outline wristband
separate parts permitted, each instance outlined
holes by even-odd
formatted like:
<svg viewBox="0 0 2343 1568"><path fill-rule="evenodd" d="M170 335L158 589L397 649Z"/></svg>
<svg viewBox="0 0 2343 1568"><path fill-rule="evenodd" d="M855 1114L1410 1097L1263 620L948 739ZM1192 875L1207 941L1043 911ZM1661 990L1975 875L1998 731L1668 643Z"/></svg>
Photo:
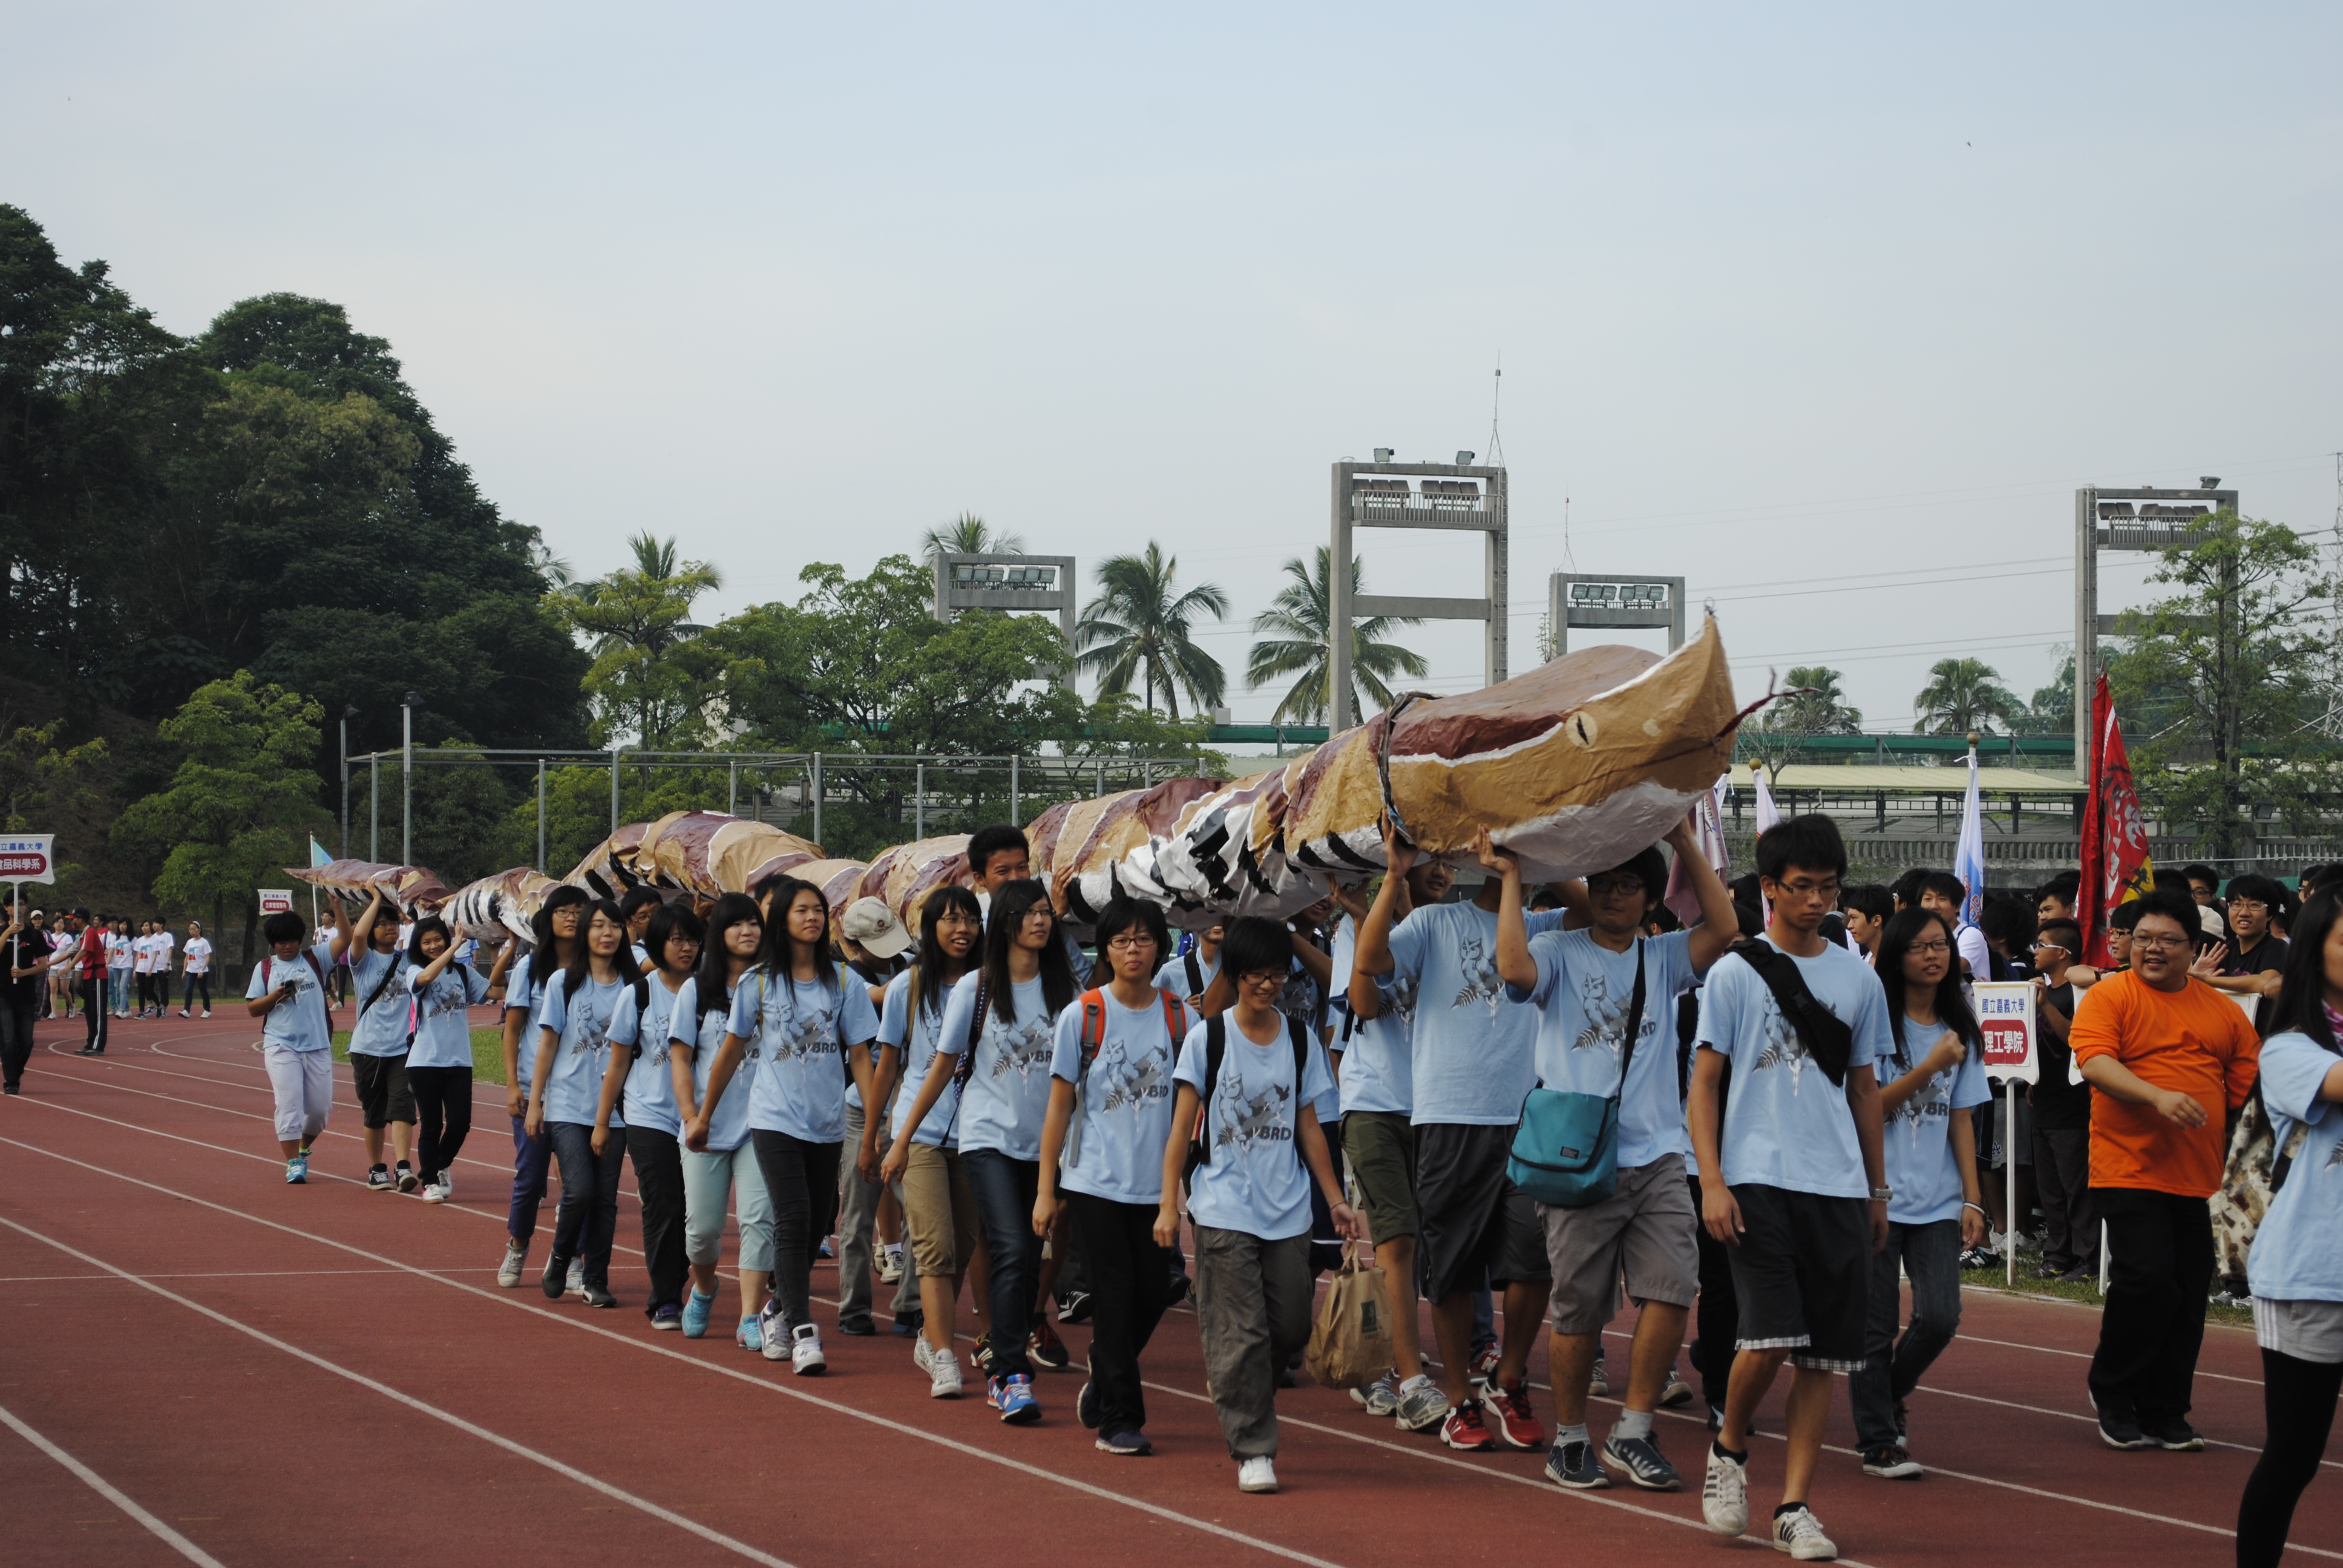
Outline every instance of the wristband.
<svg viewBox="0 0 2343 1568"><path fill-rule="evenodd" d="M1992 1216L1979 1204L1965 1201L1962 1206L1965 1209L1974 1210L1990 1222Z"/></svg>

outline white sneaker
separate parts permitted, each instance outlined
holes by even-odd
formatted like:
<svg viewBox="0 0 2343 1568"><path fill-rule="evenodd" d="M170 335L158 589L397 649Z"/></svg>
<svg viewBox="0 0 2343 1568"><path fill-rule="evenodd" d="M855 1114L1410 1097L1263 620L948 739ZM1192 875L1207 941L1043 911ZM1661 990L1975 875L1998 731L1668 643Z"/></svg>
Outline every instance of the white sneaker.
<svg viewBox="0 0 2343 1568"><path fill-rule="evenodd" d="M790 1359L791 1352L787 1322L776 1307L769 1304L759 1314L760 1353L769 1362L777 1362Z"/></svg>
<svg viewBox="0 0 2343 1568"><path fill-rule="evenodd" d="M526 1247L509 1239L497 1275L498 1285L506 1288L517 1288L521 1282L527 1254Z"/></svg>
<svg viewBox="0 0 2343 1568"><path fill-rule="evenodd" d="M447 1189L436 1180L424 1185L419 1195L426 1203L442 1203L446 1201L448 1194Z"/></svg>
<svg viewBox="0 0 2343 1568"><path fill-rule="evenodd" d="M1279 1490L1272 1460L1270 1456L1254 1456L1242 1461L1239 1467L1238 1486L1241 1492L1254 1493L1272 1493Z"/></svg>
<svg viewBox="0 0 2343 1568"><path fill-rule="evenodd" d="M874 1271L881 1282L891 1285L900 1283L903 1275L904 1257L902 1248L899 1245L891 1247L880 1247L874 1259Z"/></svg>
<svg viewBox="0 0 2343 1568"><path fill-rule="evenodd" d="M1829 1561L1836 1557L1835 1544L1825 1534L1819 1522L1808 1507L1800 1505L1787 1513L1776 1516L1773 1522L1773 1543L1776 1550L1784 1552L1799 1561Z"/></svg>
<svg viewBox="0 0 2343 1568"><path fill-rule="evenodd" d="M452 1175L444 1169L438 1175L437 1188L439 1194L439 1201L447 1201L452 1200L453 1192Z"/></svg>
<svg viewBox="0 0 2343 1568"><path fill-rule="evenodd" d="M583 1259L575 1259L568 1266L565 1282L565 1292L569 1295L583 1296L586 1289Z"/></svg>
<svg viewBox="0 0 2343 1568"><path fill-rule="evenodd" d="M924 1332L913 1335L913 1358L915 1365L920 1372L933 1375L933 1353L925 1338Z"/></svg>
<svg viewBox="0 0 2343 1568"><path fill-rule="evenodd" d="M796 1325L792 1332L790 1352L793 1372L798 1375L819 1373L826 1369L826 1362L817 1324L809 1322Z"/></svg>
<svg viewBox="0 0 2343 1568"><path fill-rule="evenodd" d="M203 1010L200 1016L204 1019L207 1020L212 1016L210 1011L207 1008Z"/></svg>
<svg viewBox="0 0 2343 1568"><path fill-rule="evenodd" d="M930 1366L931 1378L930 1397L940 1399L960 1397L963 1392L963 1380L956 1354L930 1356Z"/></svg>
<svg viewBox="0 0 2343 1568"><path fill-rule="evenodd" d="M1715 1533L1727 1536L1737 1536L1746 1530L1748 1522L1745 1462L1736 1462L1719 1452L1712 1441L1702 1493L1702 1511L1704 1523Z"/></svg>

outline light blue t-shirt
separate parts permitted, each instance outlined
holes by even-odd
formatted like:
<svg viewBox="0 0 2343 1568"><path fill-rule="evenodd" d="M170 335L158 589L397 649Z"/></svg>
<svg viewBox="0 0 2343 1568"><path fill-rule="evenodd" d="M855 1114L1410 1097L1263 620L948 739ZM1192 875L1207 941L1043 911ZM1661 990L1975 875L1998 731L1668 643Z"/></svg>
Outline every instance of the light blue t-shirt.
<svg viewBox="0 0 2343 1568"><path fill-rule="evenodd" d="M1037 1161L1049 1096L1055 1020L1047 1007L1043 983L1039 978L1011 988L1015 1021L1003 1024L994 1001L989 997L971 1071L961 1094L958 1136L960 1150L992 1149L1018 1160ZM939 1052L957 1057L968 1042L980 975L972 971L955 984L945 1006L937 1042Z"/></svg>
<svg viewBox="0 0 2343 1568"><path fill-rule="evenodd" d="M2252 1295L2268 1301L2343 1301L2343 1115L2335 1102L2319 1098L2324 1078L2340 1060L2300 1031L2289 1030L2266 1040L2259 1052L2260 1089L2278 1150L2283 1150L2298 1127L2308 1126L2307 1135L2252 1241L2247 1268Z"/></svg>
<svg viewBox="0 0 2343 1568"><path fill-rule="evenodd" d="M1729 953L1711 969L1703 988L1697 1046L1727 1056L1732 1070L1720 1141L1724 1179L1728 1186L1759 1184L1826 1196L1867 1199L1871 1189L1844 1087L1832 1085L1782 1014L1768 986L1745 960ZM1827 942L1816 958L1793 958L1815 999L1851 1027L1848 1070L1872 1064L1891 1049L1884 990L1868 963L1842 948Z"/></svg>
<svg viewBox="0 0 2343 1568"><path fill-rule="evenodd" d="M553 1031L558 1043L546 1082L544 1121L594 1125L609 1051L608 1029L620 996L630 989L626 981L596 982L588 973L571 993L562 971L554 971L545 984L532 1027ZM614 1129L624 1126L622 1114L615 1109L608 1125Z"/></svg>
<svg viewBox="0 0 2343 1568"><path fill-rule="evenodd" d="M613 1049L628 1050L632 1058L621 1090L623 1110L631 1125L680 1137L681 1122L669 1068L671 1015L679 992L669 990L664 979L655 971L644 979L645 1004L639 1010L634 986L626 987L613 1012L608 1036Z"/></svg>
<svg viewBox="0 0 2343 1568"><path fill-rule="evenodd" d="M1160 967L1153 979L1156 989L1169 991L1184 1000L1192 996L1200 997L1211 986L1219 970L1218 959L1207 960L1200 949L1189 956L1176 956ZM1200 983L1191 989L1187 970L1190 956L1194 959Z"/></svg>
<svg viewBox="0 0 2343 1568"><path fill-rule="evenodd" d="M712 1068L726 1034L731 1007L729 1000L719 1006L700 1007L696 976L687 980L671 1004L669 1028L670 1045L689 1050L695 1102L704 1105ZM746 1040L743 1055L709 1121L707 1148L709 1152L729 1152L748 1141L749 1133L749 1104L753 1095L753 1083L762 1054L759 1041L752 1036Z"/></svg>
<svg viewBox="0 0 2343 1568"><path fill-rule="evenodd" d="M405 972L409 967L403 952L382 953L368 946L362 951L354 949L350 956L355 1000L363 1010L355 1023L347 1047L349 1054L385 1057L403 1055L408 1051L409 996ZM366 1003L374 997L379 996L369 1008Z"/></svg>
<svg viewBox="0 0 2343 1568"><path fill-rule="evenodd" d="M518 1081L523 1086L532 1081L538 1041L537 1010L541 999L541 988L532 971L533 954L522 954L511 964L507 974L504 1013L507 1018L518 1010L524 1018L517 1050Z"/></svg>
<svg viewBox="0 0 2343 1568"><path fill-rule="evenodd" d="M253 967L246 1000L263 998L288 982L297 988L292 999L277 1004L264 1017L263 1044L299 1051L330 1050L331 1021L317 971L330 972L334 963L331 936L321 937L309 950L309 956L280 960L272 952Z"/></svg>
<svg viewBox="0 0 2343 1568"><path fill-rule="evenodd" d="M1211 1157L1194 1169L1188 1207L1194 1222L1275 1241L1309 1233L1312 1224L1309 1173L1298 1146L1299 1106L1313 1101L1329 1087L1322 1051L1309 1050L1298 1095L1294 1082L1295 1055L1283 1019L1275 1039L1266 1047L1254 1044L1239 1027L1232 1010L1224 1015L1225 1042L1218 1082L1210 1102L1200 1107L1200 1123ZM1191 1028L1175 1069L1175 1079L1204 1095L1209 1024L1201 1021Z"/></svg>
<svg viewBox="0 0 2343 1568"><path fill-rule="evenodd" d="M1408 1114L1412 1107L1411 1021L1416 995L1413 982L1398 982L1390 975L1378 981L1380 1010L1373 1019L1353 1019L1347 998L1349 984L1355 970L1355 926L1347 920L1335 936L1332 954L1333 1005L1338 1039L1347 1027L1348 1040L1342 1042L1342 1062L1339 1091L1340 1111L1373 1111Z"/></svg>
<svg viewBox="0 0 2343 1568"><path fill-rule="evenodd" d="M1175 1003L1169 1015L1160 990L1140 1010L1128 1009L1109 990L1103 990L1099 1048L1085 1075L1081 1063L1084 1003L1080 996L1058 1016L1051 1075L1077 1086L1076 1110L1061 1159L1061 1188L1121 1203L1154 1205L1161 1201L1163 1157L1171 1130L1173 1101L1172 1072L1180 1043L1171 1029L1171 1016L1185 1021L1192 1016L1183 1003Z"/></svg>
<svg viewBox="0 0 2343 1568"><path fill-rule="evenodd" d="M427 988L417 985L423 970L410 966L403 979L415 1008L416 1030L408 1057L409 1068L468 1068L473 1065L469 1023L466 1010L486 1000L488 989L485 979L461 960L452 960Z"/></svg>
<svg viewBox="0 0 2343 1568"><path fill-rule="evenodd" d="M879 1025L860 977L840 966L834 987L818 980L781 982L760 967L743 975L735 988L728 1030L763 1050L748 1106L750 1128L784 1133L810 1143L842 1143L845 1136L846 1046L870 1042Z"/></svg>
<svg viewBox="0 0 2343 1568"><path fill-rule="evenodd" d="M1496 915L1466 901L1420 907L1392 930L1389 945L1396 966L1388 978L1394 987L1415 987L1416 1005L1412 1022L1412 1120L1417 1124L1516 1125L1534 1077L1539 1012L1528 1003L1509 1000L1494 965ZM1557 910L1526 914L1525 926L1531 937L1560 925L1564 912Z"/></svg>
<svg viewBox="0 0 2343 1568"><path fill-rule="evenodd" d="M1892 1222L1911 1225L1958 1220L1965 1198L1950 1136L1951 1116L1993 1100L1975 1041L1956 1068L1936 1074L1901 1106L1883 1116L1884 1173L1894 1192L1887 1215ZM1883 1087L1912 1070L1949 1031L1941 1025L1921 1026L1906 1020L1904 1053L1899 1057L1892 1041L1874 1065Z"/></svg>
<svg viewBox="0 0 2343 1568"><path fill-rule="evenodd" d="M935 996L933 987L923 985L918 1019L909 1019L911 970L906 970L890 981L883 997L878 1040L881 1046L894 1046L902 1055L902 1075L891 1109L890 1136L899 1136L933 1064L946 997ZM945 1063L946 1082L934 1106L911 1138L913 1142L950 1149L959 1146L954 1116L959 1105L958 1085L950 1081L951 1063Z"/></svg>
<svg viewBox="0 0 2343 1568"><path fill-rule="evenodd" d="M1622 1090L1620 1072L1640 947L1644 980L1644 1003L1619 1111L1617 1161L1623 1170L1646 1166L1670 1154L1687 1154L1690 1145L1677 1089L1675 1040L1676 999L1695 983L1688 930L1644 939L1620 953L1597 943L1591 931L1549 930L1529 940L1529 952L1537 968L1537 980L1525 999L1540 1010L1534 1073L1546 1090L1605 1097ZM1525 1000L1509 986L1509 997Z"/></svg>

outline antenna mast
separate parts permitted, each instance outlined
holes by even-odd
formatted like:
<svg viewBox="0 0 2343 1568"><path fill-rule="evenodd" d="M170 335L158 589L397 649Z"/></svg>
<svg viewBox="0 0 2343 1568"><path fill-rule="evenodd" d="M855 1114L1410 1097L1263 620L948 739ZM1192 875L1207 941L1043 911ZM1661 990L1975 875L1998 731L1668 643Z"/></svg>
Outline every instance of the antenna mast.
<svg viewBox="0 0 2343 1568"><path fill-rule="evenodd" d="M1499 431L1499 409L1502 389L1502 357L1500 353L1493 384L1492 426L1487 446L1486 462L1488 467L1502 467L1505 465ZM2338 527L2343 527L2343 510L2338 510Z"/></svg>

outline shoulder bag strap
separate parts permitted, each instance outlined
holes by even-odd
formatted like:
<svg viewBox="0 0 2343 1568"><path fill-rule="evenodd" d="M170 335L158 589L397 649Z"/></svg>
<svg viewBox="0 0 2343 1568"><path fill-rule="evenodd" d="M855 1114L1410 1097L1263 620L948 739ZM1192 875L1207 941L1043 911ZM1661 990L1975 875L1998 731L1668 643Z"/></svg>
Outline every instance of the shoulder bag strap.
<svg viewBox="0 0 2343 1568"><path fill-rule="evenodd" d="M1203 988L1199 960L1195 950L1192 948L1183 957L1184 970L1188 980L1190 995L1200 995Z"/></svg>
<svg viewBox="0 0 2343 1568"><path fill-rule="evenodd" d="M1627 1032L1623 1050L1619 1090L1614 1099L1624 1097L1628 1070L1637 1042L1646 1002L1646 980L1644 941L1640 937L1635 940L1636 969L1626 1024Z"/></svg>
<svg viewBox="0 0 2343 1568"><path fill-rule="evenodd" d="M1731 950L1744 958L1773 993L1783 1014L1834 1087L1843 1087L1852 1048L1852 1028L1819 1003L1807 988L1796 964L1762 939L1750 938L1736 943Z"/></svg>

